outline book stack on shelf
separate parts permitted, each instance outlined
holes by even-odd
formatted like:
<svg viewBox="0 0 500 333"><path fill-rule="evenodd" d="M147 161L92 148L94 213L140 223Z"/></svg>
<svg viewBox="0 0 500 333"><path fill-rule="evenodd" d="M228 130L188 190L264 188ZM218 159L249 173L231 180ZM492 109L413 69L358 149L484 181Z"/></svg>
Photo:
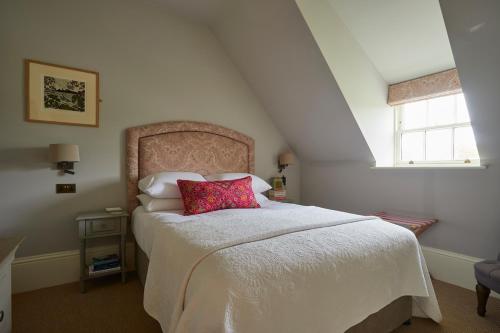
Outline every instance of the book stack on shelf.
<svg viewBox="0 0 500 333"><path fill-rule="evenodd" d="M277 201L285 201L287 198L286 194L286 190L282 189L283 190L270 190L269 193L269 199Z"/></svg>
<svg viewBox="0 0 500 333"><path fill-rule="evenodd" d="M89 265L89 274L90 276L104 273L117 272L121 270L120 262L120 258L115 254L111 254L113 255L108 255L103 257L93 258L92 260L92 264Z"/></svg>

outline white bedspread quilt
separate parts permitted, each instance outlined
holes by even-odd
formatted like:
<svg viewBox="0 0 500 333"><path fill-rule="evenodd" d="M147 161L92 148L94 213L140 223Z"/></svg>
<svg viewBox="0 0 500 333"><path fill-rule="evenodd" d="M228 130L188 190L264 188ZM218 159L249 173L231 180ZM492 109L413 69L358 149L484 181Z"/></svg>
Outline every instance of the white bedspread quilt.
<svg viewBox="0 0 500 333"><path fill-rule="evenodd" d="M155 230L144 296L145 310L160 323L164 332L180 333L195 332L301 332L343 332L401 296L412 295L414 300L414 315L427 316L439 323L441 314L419 244L412 232L373 217L366 217L314 207L288 205L287 209L265 209L225 210L199 215L192 219L181 223L159 223Z"/></svg>

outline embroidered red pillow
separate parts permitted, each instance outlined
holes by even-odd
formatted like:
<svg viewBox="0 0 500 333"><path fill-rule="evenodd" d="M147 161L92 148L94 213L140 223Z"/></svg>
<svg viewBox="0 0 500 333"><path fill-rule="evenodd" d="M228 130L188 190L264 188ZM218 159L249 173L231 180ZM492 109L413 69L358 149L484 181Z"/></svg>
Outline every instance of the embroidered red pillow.
<svg viewBox="0 0 500 333"><path fill-rule="evenodd" d="M252 180L250 176L241 179L217 181L206 181L202 182L186 180L177 180L184 204L185 209L184 214L189 215L199 214L222 209L243 208L261 208L255 198L252 188Z"/></svg>

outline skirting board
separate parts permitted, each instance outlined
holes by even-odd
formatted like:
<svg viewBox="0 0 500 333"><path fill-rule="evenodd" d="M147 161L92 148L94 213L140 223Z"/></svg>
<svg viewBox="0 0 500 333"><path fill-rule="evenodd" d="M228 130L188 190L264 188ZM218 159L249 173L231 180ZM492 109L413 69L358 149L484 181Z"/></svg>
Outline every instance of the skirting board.
<svg viewBox="0 0 500 333"><path fill-rule="evenodd" d="M476 281L474 275L474 264L482 259L448 251L422 246L422 250L429 270L433 278L451 284L470 290L475 291ZM499 294L492 292L491 297L500 298Z"/></svg>
<svg viewBox="0 0 500 333"><path fill-rule="evenodd" d="M58 285L79 281L80 273L80 256L78 250L72 250L25 257L16 258L12 264L12 291L14 294ZM93 247L87 249L87 259L94 257L101 256L113 253L118 253L118 245L111 245L109 246ZM126 243L126 266L128 271L135 270L135 251L133 242Z"/></svg>
<svg viewBox="0 0 500 333"><path fill-rule="evenodd" d="M74 282L79 280L79 250L73 250L46 254L28 257L23 257L15 259L12 265L12 273L13 293L17 293ZM436 279L474 291L476 283L474 276L473 264L483 259L468 256L452 252L423 246L422 250L431 275ZM99 256L117 252L117 246L106 246L104 247L96 247L88 249L87 257ZM134 253L134 243L127 243L127 270L135 270ZM500 295L492 293L493 297L500 298Z"/></svg>

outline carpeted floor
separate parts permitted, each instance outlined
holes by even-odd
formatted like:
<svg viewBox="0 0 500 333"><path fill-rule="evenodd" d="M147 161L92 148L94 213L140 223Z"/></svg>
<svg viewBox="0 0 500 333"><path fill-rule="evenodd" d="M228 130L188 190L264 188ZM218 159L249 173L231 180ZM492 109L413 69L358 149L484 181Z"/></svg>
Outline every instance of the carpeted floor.
<svg viewBox="0 0 500 333"><path fill-rule="evenodd" d="M118 332L122 333L131 332L147 333L152 332L161 332L159 325L144 312L142 305L142 287L136 277L131 276L126 284L121 284L115 276L92 281L86 294L80 294L78 283L70 284L14 295L13 300L13 333L25 332L34 333L69 333L90 332L94 333L103 332L107 333ZM500 332L500 300L490 298L485 319L477 316L475 310L476 302L474 293L439 281L434 282L435 287L444 317L444 321L439 325L425 319L414 318L411 326L403 326L395 332L402 333L416 333L431 332L454 333L469 332L479 333Z"/></svg>
<svg viewBox="0 0 500 333"><path fill-rule="evenodd" d="M402 333L418 333L422 332L437 333L500 333L500 300L490 297L487 307L486 317L482 318L477 315L476 310L477 302L475 293L471 291L461 288L439 281L434 280L433 282L443 316L443 320L439 325L428 319L413 318L411 326L403 326L395 332Z"/></svg>

